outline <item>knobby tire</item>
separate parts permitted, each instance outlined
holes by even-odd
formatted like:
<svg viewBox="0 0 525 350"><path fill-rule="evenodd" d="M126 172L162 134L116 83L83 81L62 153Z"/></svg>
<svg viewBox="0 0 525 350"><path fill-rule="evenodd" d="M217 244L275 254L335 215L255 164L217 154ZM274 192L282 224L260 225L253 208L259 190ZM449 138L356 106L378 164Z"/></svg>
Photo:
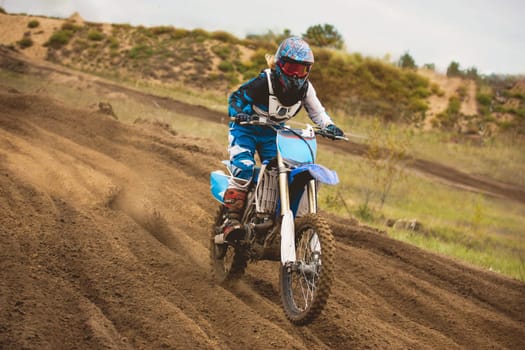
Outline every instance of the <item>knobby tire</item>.
<svg viewBox="0 0 525 350"><path fill-rule="evenodd" d="M305 244L309 237L313 237L316 234L320 243L321 261L320 267L314 277L296 272L289 272L287 268L281 264L280 269L280 283L281 297L284 310L287 317L293 324L300 325L304 325L309 323L321 313L328 299L332 283L334 279L335 263L335 243L332 232L328 224L322 217L317 214L309 214L296 220L295 226L296 260L301 261L308 262L312 253ZM307 284L307 288L302 287ZM313 251L318 249L309 249ZM307 244L311 247L310 243Z"/></svg>
<svg viewBox="0 0 525 350"><path fill-rule="evenodd" d="M221 205L218 210L212 229L209 248L212 268L212 274L215 281L219 284L226 284L237 280L242 277L247 266L248 259L245 250L240 247L236 247L228 244L223 244L219 245L215 244L214 239L216 232L216 227L220 227L223 221L224 207Z"/></svg>

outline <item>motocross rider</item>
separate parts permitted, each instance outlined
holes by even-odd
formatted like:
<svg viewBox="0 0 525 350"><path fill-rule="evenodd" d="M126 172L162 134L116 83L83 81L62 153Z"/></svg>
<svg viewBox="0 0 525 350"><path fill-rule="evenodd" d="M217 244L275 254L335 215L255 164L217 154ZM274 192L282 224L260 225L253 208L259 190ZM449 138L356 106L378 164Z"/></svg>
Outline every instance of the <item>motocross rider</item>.
<svg viewBox="0 0 525 350"><path fill-rule="evenodd" d="M268 55L267 60L270 67L264 70L256 77L245 83L229 96L229 115L233 121L229 124L229 152L232 172L233 176L224 195L224 205L226 209L226 216L223 227L224 240L232 242L237 239L242 232L240 222L244 208L247 190L251 180L255 163L255 151L257 150L261 161L270 160L276 156L277 152L275 140L276 132L270 127L255 125L241 125L241 123L249 121L254 114L268 117L277 122L284 122L297 114L303 105L310 118L315 124L336 136L344 136L343 131L334 124L317 97L316 92L308 77L314 61L313 53L307 42L298 37L289 37L280 44L274 56Z"/></svg>

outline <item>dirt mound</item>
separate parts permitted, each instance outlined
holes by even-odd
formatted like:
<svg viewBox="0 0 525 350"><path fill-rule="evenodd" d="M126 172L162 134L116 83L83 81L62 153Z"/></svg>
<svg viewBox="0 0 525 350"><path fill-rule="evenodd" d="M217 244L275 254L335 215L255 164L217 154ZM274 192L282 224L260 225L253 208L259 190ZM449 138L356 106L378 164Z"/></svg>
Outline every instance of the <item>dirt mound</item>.
<svg viewBox="0 0 525 350"><path fill-rule="evenodd" d="M246 277L236 286L228 290L214 285L209 278L208 232L216 206L208 192L208 173L220 164L222 146L201 142L157 128L123 124L104 113L69 108L47 98L8 91L0 87L0 266L0 349L190 348L277 349L380 348L525 348L525 284L438 256L390 239L381 233L335 217L330 217L337 241L336 283L326 309L318 320L306 327L293 327L280 310L276 262L262 262L249 266Z"/></svg>
<svg viewBox="0 0 525 350"><path fill-rule="evenodd" d="M14 44L22 39L22 38L27 37L31 39L34 44L24 50L24 54L34 59L42 60L46 58L47 54L47 48L43 46L48 40L52 33L59 29L65 20L49 18L38 16L12 15L0 13L0 28L4 28L0 32L0 43L7 45ZM30 21L37 21L38 23L37 27L30 28L28 25Z"/></svg>
<svg viewBox="0 0 525 350"><path fill-rule="evenodd" d="M441 95L433 95L428 98L429 108L426 114L427 116L424 127L427 130L432 129L432 123L436 116L446 110L449 104L449 99L454 96L459 97L459 91L464 90L464 97L461 98L461 104L460 111L463 115L472 116L477 114L476 91L476 85L473 81L464 79L457 77L448 77L445 75L439 74L431 70L425 69L419 69L417 73L429 79L431 83L436 84L442 93Z"/></svg>

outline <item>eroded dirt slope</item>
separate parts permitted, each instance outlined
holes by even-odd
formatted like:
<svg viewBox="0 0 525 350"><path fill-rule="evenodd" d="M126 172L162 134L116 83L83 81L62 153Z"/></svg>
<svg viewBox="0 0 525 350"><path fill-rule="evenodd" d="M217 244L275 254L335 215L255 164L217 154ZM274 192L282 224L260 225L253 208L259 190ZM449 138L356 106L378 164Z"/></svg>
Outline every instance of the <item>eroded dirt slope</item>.
<svg viewBox="0 0 525 350"><path fill-rule="evenodd" d="M216 206L208 192L208 175L225 155L222 148L207 141L175 136L162 129L146 125L127 126L106 115L64 107L60 102L36 95L26 95L0 87L0 349L141 349L251 349L446 348L525 348L525 284L499 275L473 268L390 239L378 232L335 217L330 218L337 240L337 276L332 296L322 316L308 327L294 327L284 317L279 303L276 262L261 262L248 268L245 278L237 286L227 289L214 285L210 279L207 245L210 225Z"/></svg>

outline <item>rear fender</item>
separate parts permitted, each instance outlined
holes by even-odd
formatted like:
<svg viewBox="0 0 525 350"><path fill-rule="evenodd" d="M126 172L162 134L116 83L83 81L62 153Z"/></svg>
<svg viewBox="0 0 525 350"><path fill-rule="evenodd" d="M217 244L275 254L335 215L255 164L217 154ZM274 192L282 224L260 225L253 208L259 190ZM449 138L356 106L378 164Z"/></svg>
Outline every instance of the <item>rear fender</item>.
<svg viewBox="0 0 525 350"><path fill-rule="evenodd" d="M210 177L210 190L214 198L222 204L224 204L223 201L224 194L228 187L232 178L233 178L234 182L236 178L231 175L231 166L229 161L223 161L229 171L230 175L226 174L223 170L218 170L211 172ZM254 169L254 175L251 180L252 182L257 183L258 178L260 170L260 167L256 166ZM247 180L239 179L238 182L244 182Z"/></svg>
<svg viewBox="0 0 525 350"><path fill-rule="evenodd" d="M230 177L232 177L219 170L213 171L210 175L210 190L214 198L221 203L224 204L223 201L224 194L229 185Z"/></svg>

